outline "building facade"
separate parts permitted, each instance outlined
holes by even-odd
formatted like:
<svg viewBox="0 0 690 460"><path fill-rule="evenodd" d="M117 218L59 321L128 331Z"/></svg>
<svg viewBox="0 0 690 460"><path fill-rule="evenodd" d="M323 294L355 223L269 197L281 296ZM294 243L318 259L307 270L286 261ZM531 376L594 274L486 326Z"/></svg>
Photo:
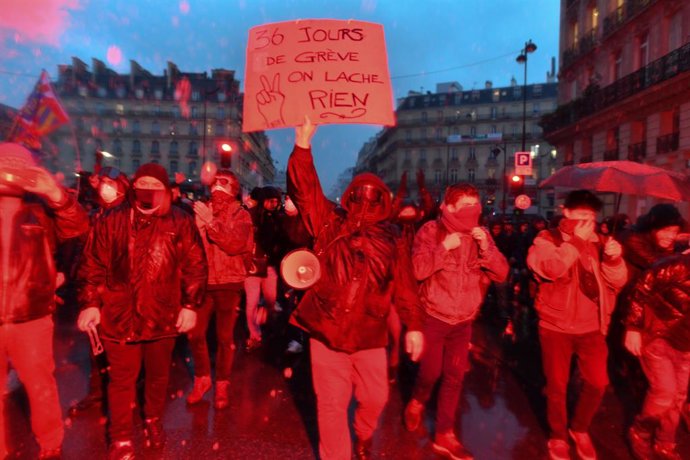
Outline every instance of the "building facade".
<svg viewBox="0 0 690 460"><path fill-rule="evenodd" d="M472 182L480 191L485 210L496 214L513 212L514 195L506 178L514 173L514 154L522 149L523 112L524 113L526 151L532 151L533 175L524 178L524 192L532 198L533 206L525 212L547 215L553 211L553 197L539 191L535 185L554 170L557 153L544 140L539 122L541 116L554 110L557 104L557 86L551 72L546 83L521 86L513 79L511 86L495 88L487 81L483 89L464 91L458 83L439 83L436 92L424 94L413 92L398 102L396 126L384 129L361 148L355 172L371 171L379 175L395 193L404 172L408 173L408 190L413 198L417 197L416 173L421 170L425 174L427 188L439 199L446 185L458 182Z"/></svg>
<svg viewBox="0 0 690 460"><path fill-rule="evenodd" d="M242 95L233 70L213 69L210 76L206 72L198 73L182 72L171 61L162 75L153 75L132 60L129 74L119 74L105 66L103 62L93 58L91 68L77 58L73 58L71 65L60 65L55 90L72 122L51 136L52 145L59 154L52 156L52 167L67 174L80 170L93 171L96 161L119 167L127 174L131 174L143 163L154 162L166 167L171 177L177 172L183 173L188 179L197 180L203 163L208 160L221 164L221 145L226 144L232 149L225 161L239 177L245 190L273 181L274 169L267 138L263 132L245 133L241 132ZM77 146L81 164L76 164Z"/></svg>
<svg viewBox="0 0 690 460"><path fill-rule="evenodd" d="M609 160L629 160L651 164L678 171L687 171L690 166L690 38L690 2L682 0L561 0L560 38L559 107L554 113L545 117L542 123L548 140L557 147L562 165ZM621 211L633 216L639 215L656 202L651 199L623 197ZM607 196L607 206L611 209L614 197ZM682 205L687 216L688 208L686 203Z"/></svg>

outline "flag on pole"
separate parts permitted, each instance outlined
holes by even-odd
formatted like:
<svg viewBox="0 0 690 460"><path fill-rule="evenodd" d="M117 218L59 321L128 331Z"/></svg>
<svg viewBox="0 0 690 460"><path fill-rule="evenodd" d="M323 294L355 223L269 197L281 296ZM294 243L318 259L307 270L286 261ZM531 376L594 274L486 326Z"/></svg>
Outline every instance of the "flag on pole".
<svg viewBox="0 0 690 460"><path fill-rule="evenodd" d="M69 122L68 115L61 105L52 87L48 73L44 69L34 89L27 99L26 103L18 113L8 140L12 142L21 143L32 149L40 149L42 137L52 132L65 123Z"/></svg>

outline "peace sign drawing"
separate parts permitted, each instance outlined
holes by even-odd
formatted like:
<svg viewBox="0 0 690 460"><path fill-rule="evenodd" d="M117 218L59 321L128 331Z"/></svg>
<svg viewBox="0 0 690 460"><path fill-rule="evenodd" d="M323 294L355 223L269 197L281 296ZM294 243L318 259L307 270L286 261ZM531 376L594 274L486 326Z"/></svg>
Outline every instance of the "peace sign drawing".
<svg viewBox="0 0 690 460"><path fill-rule="evenodd" d="M273 77L272 83L270 85L266 75L260 75L262 89L257 92L256 99L258 106L258 110L263 117L268 128L282 126L286 125L283 118L283 108L285 100L285 96L280 89L280 73L276 73Z"/></svg>

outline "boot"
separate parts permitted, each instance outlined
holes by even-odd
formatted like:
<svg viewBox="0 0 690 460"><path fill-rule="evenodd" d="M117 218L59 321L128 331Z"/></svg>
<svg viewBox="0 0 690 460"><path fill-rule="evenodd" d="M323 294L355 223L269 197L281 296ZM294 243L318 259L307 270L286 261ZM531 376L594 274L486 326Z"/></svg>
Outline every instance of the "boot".
<svg viewBox="0 0 690 460"><path fill-rule="evenodd" d="M149 418L145 420L145 426L144 430L145 438L145 445L152 449L162 449L165 443L165 434L162 423L159 417L155 417L153 418Z"/></svg>
<svg viewBox="0 0 690 460"><path fill-rule="evenodd" d="M221 410L226 408L229 404L229 398L228 391L230 382L226 380L221 380L216 382L215 397L214 406L217 410Z"/></svg>
<svg viewBox="0 0 690 460"><path fill-rule="evenodd" d="M201 401L206 392L211 388L211 376L202 376L200 377L195 377L192 391L189 394L186 399L188 404L195 404Z"/></svg>

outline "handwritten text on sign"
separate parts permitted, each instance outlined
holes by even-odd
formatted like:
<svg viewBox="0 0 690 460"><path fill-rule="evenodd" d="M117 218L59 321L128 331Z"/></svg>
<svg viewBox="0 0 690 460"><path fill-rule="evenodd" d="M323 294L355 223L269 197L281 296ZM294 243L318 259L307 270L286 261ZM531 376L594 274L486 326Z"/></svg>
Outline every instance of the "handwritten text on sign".
<svg viewBox="0 0 690 460"><path fill-rule="evenodd" d="M392 93L388 68L383 29L382 25L358 21L324 20L302 20L300 21L268 24L251 28L248 42L243 121L243 132L301 125L306 114L316 123L360 123L390 125L395 124Z"/></svg>

